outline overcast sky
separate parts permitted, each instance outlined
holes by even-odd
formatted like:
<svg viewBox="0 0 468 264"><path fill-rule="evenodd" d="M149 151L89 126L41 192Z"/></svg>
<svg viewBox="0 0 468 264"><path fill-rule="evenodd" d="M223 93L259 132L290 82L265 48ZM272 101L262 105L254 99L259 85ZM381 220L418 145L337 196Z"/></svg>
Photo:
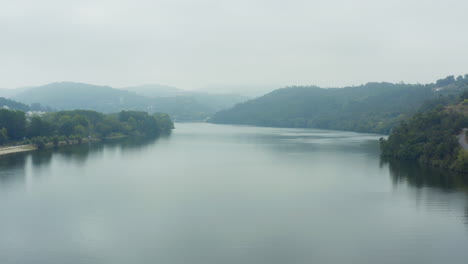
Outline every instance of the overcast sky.
<svg viewBox="0 0 468 264"><path fill-rule="evenodd" d="M151 83L167 84L186 89L198 89L205 86L230 86L233 90L237 86L278 86L312 84L328 87L365 83L369 81L412 82L426 83L447 75L468 73L468 1L464 0L322 0L259 0L121 0L68 1L64 0L0 0L0 87L5 88L44 84L56 81L73 81L109 85L118 87Z"/></svg>

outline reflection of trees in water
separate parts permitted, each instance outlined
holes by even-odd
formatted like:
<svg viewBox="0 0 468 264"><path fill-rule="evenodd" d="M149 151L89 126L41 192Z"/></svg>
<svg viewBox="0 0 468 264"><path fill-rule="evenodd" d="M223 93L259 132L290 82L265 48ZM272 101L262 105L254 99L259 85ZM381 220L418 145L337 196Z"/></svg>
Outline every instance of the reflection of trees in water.
<svg viewBox="0 0 468 264"><path fill-rule="evenodd" d="M417 188L428 187L432 187L441 189L447 191L461 190L468 193L468 176L440 169L421 166L415 162L393 161L386 161L382 163L388 163L390 175L395 185L396 184L405 182L412 186Z"/></svg>
<svg viewBox="0 0 468 264"><path fill-rule="evenodd" d="M19 153L9 154L8 155L0 156L0 170L2 170L6 168L17 167L23 167L26 162L26 157L27 157L29 153L23 152Z"/></svg>
<svg viewBox="0 0 468 264"><path fill-rule="evenodd" d="M142 137L126 137L124 138L112 139L108 139L101 142L88 143L84 143L79 145L74 145L64 146L56 149L55 152L59 154L68 161L74 162L83 163L92 155L98 155L103 153L104 149L109 149L107 150L113 151L117 149L121 149L123 151L128 151L137 150L144 146L148 146L152 143L159 139L161 137L154 137L150 138Z"/></svg>
<svg viewBox="0 0 468 264"><path fill-rule="evenodd" d="M63 146L55 149L54 153L59 155L67 161L72 162L80 163L84 163L88 158L91 153L99 154L104 149L104 145L100 143L81 143L83 144L75 145Z"/></svg>
<svg viewBox="0 0 468 264"><path fill-rule="evenodd" d="M46 149L44 150L31 152L31 154L32 164L35 166L42 166L50 164L50 163L52 159L53 151L50 149Z"/></svg>
<svg viewBox="0 0 468 264"><path fill-rule="evenodd" d="M465 220L466 218L465 223L466 224L468 224L468 207L466 207L465 212Z"/></svg>
<svg viewBox="0 0 468 264"><path fill-rule="evenodd" d="M468 194L468 175L460 174L434 168L420 166L420 165L414 162L390 161L381 161L381 164L388 164L390 175L395 185L397 184L406 183L413 187L418 188L428 187L437 188L447 192L457 191L461 191ZM468 224L468 207L465 207L465 224Z"/></svg>
<svg viewBox="0 0 468 264"><path fill-rule="evenodd" d="M112 151L119 149L126 152L140 149L144 146L148 146L152 143L159 139L159 137L148 138L138 137L125 137L127 138L109 139L99 142L89 143L85 143L78 145L74 145L64 146L56 149L56 153L60 154L64 158L68 161L83 163L92 155L97 155L102 154L105 149Z"/></svg>
<svg viewBox="0 0 468 264"><path fill-rule="evenodd" d="M167 136L163 136L159 137L130 137L119 139L109 139L104 141L106 147L115 148L119 148L123 151L129 151L139 149L144 146L149 146L153 143L160 139L163 139L169 137Z"/></svg>
<svg viewBox="0 0 468 264"><path fill-rule="evenodd" d="M55 154L67 162L84 163L95 155L99 155L103 153L104 149L108 149L112 151L119 149L124 152L137 151L145 146L149 146L162 137L145 138L129 137L127 138L113 139L95 143L85 143L77 145L62 146L58 148L53 148L36 151L11 154L0 157L0 184L4 184L16 181L24 181L26 176L26 171L28 164L32 165L32 170L46 169L50 164ZM41 173L37 173L34 175L41 175ZM161 138L167 138L167 136Z"/></svg>
<svg viewBox="0 0 468 264"><path fill-rule="evenodd" d="M24 153L17 153L6 155L0 157L0 184L8 183L13 181L17 181L19 180L24 181L25 175L25 167L29 153L22 152Z"/></svg>

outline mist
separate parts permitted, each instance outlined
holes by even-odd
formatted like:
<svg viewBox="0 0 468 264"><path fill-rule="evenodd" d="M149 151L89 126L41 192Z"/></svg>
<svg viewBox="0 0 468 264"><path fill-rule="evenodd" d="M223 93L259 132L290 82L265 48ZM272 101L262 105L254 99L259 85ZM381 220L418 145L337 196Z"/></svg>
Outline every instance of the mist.
<svg viewBox="0 0 468 264"><path fill-rule="evenodd" d="M251 91L294 85L316 85L331 87L360 84L372 81L405 82L431 82L436 78L452 74L463 74L468 65L468 36L464 34L468 19L466 13L468 2L452 0L442 2L417 0L403 1L349 1L343 0L321 1L275 1L218 1L211 0L189 1L185 0L157 1L106 1L21 0L17 1L2 1L0 12L0 89L39 85L59 81L72 81L119 87L151 83L172 85L183 89L233 92L247 88Z"/></svg>

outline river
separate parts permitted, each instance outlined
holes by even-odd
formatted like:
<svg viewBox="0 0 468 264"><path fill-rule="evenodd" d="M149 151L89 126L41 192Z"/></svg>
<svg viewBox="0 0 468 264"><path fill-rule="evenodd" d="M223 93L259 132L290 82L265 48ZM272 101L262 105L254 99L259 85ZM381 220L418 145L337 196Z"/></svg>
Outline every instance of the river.
<svg viewBox="0 0 468 264"><path fill-rule="evenodd" d="M0 157L0 264L111 263L205 264L244 263L268 264L325 263L468 263L468 182L462 178L409 165L384 163L379 159L378 135L323 130L274 128L182 123L177 125L172 135L151 140L135 139L69 147Z"/></svg>

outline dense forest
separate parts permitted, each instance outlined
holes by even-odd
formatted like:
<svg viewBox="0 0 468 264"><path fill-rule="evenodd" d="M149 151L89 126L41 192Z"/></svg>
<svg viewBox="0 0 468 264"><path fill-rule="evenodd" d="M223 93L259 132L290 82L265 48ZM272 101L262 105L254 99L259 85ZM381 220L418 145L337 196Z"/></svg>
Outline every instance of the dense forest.
<svg viewBox="0 0 468 264"><path fill-rule="evenodd" d="M174 127L173 122L167 114L157 113L151 115L145 112L129 111L122 111L116 114L104 114L89 110L83 110L63 111L48 113L42 116L34 116L27 118L25 112L17 110L0 109L0 144L5 144L13 142L23 141L23 143L33 143L40 146L48 142L54 142L54 144L62 140L72 139L80 141L84 138L102 138L106 137L127 135L136 136L156 136L165 133L169 133Z"/></svg>
<svg viewBox="0 0 468 264"><path fill-rule="evenodd" d="M459 93L468 86L468 75L456 77L449 76L434 83L425 85L415 84L369 83L365 85L336 89L332 88L326 89L313 86L305 87L290 87L276 90L259 98L238 104L230 109L218 112L208 122L223 124L237 124L278 127L296 127L329 129L388 134L394 126L413 115L422 107L431 108L433 104L438 104L441 96L448 102L455 101Z"/></svg>
<svg viewBox="0 0 468 264"><path fill-rule="evenodd" d="M449 106L439 105L431 109L423 109L407 121L404 121L393 129L391 134L386 141L382 137L381 142L382 158L389 160L393 159L400 160L418 161L423 164L435 167L446 168L465 173L468 173L468 151L461 148L456 136L462 131L462 129L468 127L468 116L463 114L464 102L468 97L468 92L464 92L460 98L458 106ZM439 101L445 102L443 99Z"/></svg>

